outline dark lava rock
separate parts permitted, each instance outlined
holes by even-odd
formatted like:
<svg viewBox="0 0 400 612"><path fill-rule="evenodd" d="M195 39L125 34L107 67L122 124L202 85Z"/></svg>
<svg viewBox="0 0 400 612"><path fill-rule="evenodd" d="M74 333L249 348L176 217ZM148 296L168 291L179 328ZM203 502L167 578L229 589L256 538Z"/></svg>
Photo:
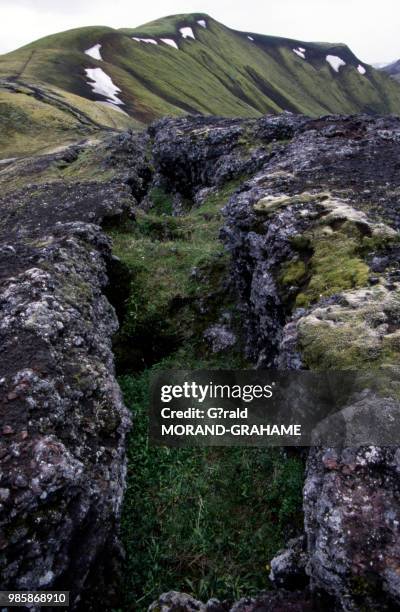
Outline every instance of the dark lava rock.
<svg viewBox="0 0 400 612"><path fill-rule="evenodd" d="M117 599L119 566L123 557L118 537L119 519L125 480L125 436L131 422L115 378L111 341L119 325L114 310L103 293L108 282L107 270L112 259L110 242L98 224L109 218L119 219L124 214L130 215L135 202L125 181L59 183L40 182L41 172L59 159L56 155L46 157L42 164L34 160L23 168L39 181L8 193L1 198L0 249L0 420L0 583L3 589L39 590L44 589L71 590L71 608L97 609L96 594L103 597L105 607ZM140 146L136 146L136 169L141 163ZM12 171L21 179L18 162ZM71 153L70 162L77 158Z"/></svg>
<svg viewBox="0 0 400 612"><path fill-rule="evenodd" d="M250 121L199 117L161 120L145 134L118 134L99 145L99 175L63 182L50 173L55 164L79 164L79 149L12 162L1 169L0 180L8 185L0 197L0 581L2 589L70 589L73 609L97 610L95 597L103 596L104 609L118 608L117 581L121 556L118 529L125 479L125 436L130 422L115 378L111 342L118 325L115 311L104 295L112 296L113 271L117 266L102 227L134 219L135 207L148 205L150 189L160 186L172 196L177 215L234 179L238 188L224 207L225 222L220 235L231 256L230 283L234 290L246 357L257 367L301 368L310 367L304 345L324 341L324 331L343 331L342 344L355 334L358 350L367 362L371 355L397 355L400 320L398 275L399 249L379 247L385 237L395 235L400 223L400 120L396 118L346 117L306 118L285 114ZM273 578L280 588L231 604L212 601L206 604L176 593L163 595L152 610L296 611L318 609L355 610L397 610L400 602L400 489L398 449L373 447L353 449L313 449L308 460L304 493L305 549L282 552L272 563ZM296 302L297 296L308 288L313 247L298 241L319 231L336 232L346 224L360 237L359 253L372 238L369 256L374 274L366 274L367 287L359 286L311 301ZM209 339L218 351L235 340L217 318L209 327ZM329 341L318 354L317 366L331 354ZM304 588L306 567L310 591ZM380 280L369 286L368 277Z"/></svg>
<svg viewBox="0 0 400 612"><path fill-rule="evenodd" d="M288 591L281 590L277 591L266 591L255 597L243 598L233 604L226 602L220 602L215 599L210 600L205 604L184 593L174 592L174 591L162 594L159 599L149 607L148 612L309 612L318 610L327 612L328 608L323 608L312 601L309 593L301 591Z"/></svg>
<svg viewBox="0 0 400 612"><path fill-rule="evenodd" d="M302 589L306 587L309 581L306 572L306 567L308 559L306 548L306 541L304 536L299 537L288 541L286 548L278 552L271 562L271 566L270 579L276 587L291 590Z"/></svg>

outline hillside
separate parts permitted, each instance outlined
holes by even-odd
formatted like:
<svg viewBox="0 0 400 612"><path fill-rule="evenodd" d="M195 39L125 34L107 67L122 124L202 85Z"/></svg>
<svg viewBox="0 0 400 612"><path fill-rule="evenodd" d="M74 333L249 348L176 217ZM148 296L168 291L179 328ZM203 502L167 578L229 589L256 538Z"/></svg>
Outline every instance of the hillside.
<svg viewBox="0 0 400 612"><path fill-rule="evenodd" d="M81 28L49 36L0 57L0 124L2 128L0 142L4 157L33 152L74 140L89 137L101 128L106 130L145 125L162 116L192 114L235 116L253 118L285 110L315 116L331 113L357 113L384 114L400 112L400 87L385 75L362 62L344 44L312 43L232 30L203 13L167 17L136 28L118 30L100 26Z"/></svg>

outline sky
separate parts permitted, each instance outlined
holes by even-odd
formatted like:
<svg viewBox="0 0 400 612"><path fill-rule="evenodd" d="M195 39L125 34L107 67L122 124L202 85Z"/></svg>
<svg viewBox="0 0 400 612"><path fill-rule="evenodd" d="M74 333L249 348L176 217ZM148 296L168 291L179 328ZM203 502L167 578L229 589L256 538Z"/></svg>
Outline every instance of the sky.
<svg viewBox="0 0 400 612"><path fill-rule="evenodd" d="M400 58L400 4L398 0L282 0L171 0L150 0L139 2L132 0L0 0L0 53L4 53L46 35L67 29L90 25L105 25L113 27L134 27L163 16L179 13L204 12L230 27L241 30L300 39L306 41L345 42L361 60L368 63L387 62Z"/></svg>

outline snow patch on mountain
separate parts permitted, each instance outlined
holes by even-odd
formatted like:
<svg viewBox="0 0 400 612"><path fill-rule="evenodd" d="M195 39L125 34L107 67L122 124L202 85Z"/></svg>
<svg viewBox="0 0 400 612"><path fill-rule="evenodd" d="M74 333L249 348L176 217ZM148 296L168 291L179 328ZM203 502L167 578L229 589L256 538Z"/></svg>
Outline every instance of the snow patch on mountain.
<svg viewBox="0 0 400 612"><path fill-rule="evenodd" d="M198 20L197 22L201 27L206 28L207 28L207 25L205 20L201 19L202 20Z"/></svg>
<svg viewBox="0 0 400 612"><path fill-rule="evenodd" d="M366 73L366 70L360 63L357 68L358 72L363 75L367 74Z"/></svg>
<svg viewBox="0 0 400 612"><path fill-rule="evenodd" d="M186 39L187 38L191 38L195 40L195 37L193 31L191 27L181 27L180 30L182 37Z"/></svg>
<svg viewBox="0 0 400 612"><path fill-rule="evenodd" d="M346 65L345 61L339 57L334 55L326 55L326 60L330 65L334 71L339 72L340 67Z"/></svg>
<svg viewBox="0 0 400 612"><path fill-rule="evenodd" d="M149 38L145 38L131 37L137 42L141 42L148 43L156 45L158 45L158 42L154 39Z"/></svg>
<svg viewBox="0 0 400 612"><path fill-rule="evenodd" d="M174 48L179 50L179 48L175 40L167 38L162 38L161 41L166 44Z"/></svg>
<svg viewBox="0 0 400 612"><path fill-rule="evenodd" d="M296 48L293 48L293 52L297 55L303 59L305 59L305 49L300 47Z"/></svg>
<svg viewBox="0 0 400 612"><path fill-rule="evenodd" d="M100 50L102 46L101 44L95 44L95 45L88 49L83 52L88 55L94 59L102 61L103 59L101 56Z"/></svg>
<svg viewBox="0 0 400 612"><path fill-rule="evenodd" d="M93 92L106 97L108 102L114 105L123 105L124 103L119 99L117 94L122 91L113 83L111 78L100 68L95 68L91 69L85 69L86 75L91 80L86 82L91 86Z"/></svg>
<svg viewBox="0 0 400 612"><path fill-rule="evenodd" d="M248 35L247 37L250 41L254 42L254 38L252 36Z"/></svg>

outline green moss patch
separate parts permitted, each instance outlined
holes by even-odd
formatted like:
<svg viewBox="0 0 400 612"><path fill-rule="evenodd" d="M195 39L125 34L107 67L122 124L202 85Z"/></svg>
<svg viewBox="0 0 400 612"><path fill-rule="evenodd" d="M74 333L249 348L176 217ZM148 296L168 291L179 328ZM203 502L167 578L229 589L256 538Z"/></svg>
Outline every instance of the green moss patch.
<svg viewBox="0 0 400 612"><path fill-rule="evenodd" d="M317 209L319 216L316 222L302 234L298 234L291 239L291 246L298 254L295 259L283 265L279 274L279 281L284 286L294 285L298 288L295 304L298 307L307 307L323 298L368 285L370 270L367 262L370 255L384 250L391 245L399 241L399 234L387 225L370 221L363 212L353 208L347 203L317 194ZM288 204L280 198L278 207L277 200L270 202L272 212L281 206ZM289 204L297 204L305 194L289 197Z"/></svg>
<svg viewBox="0 0 400 612"><path fill-rule="evenodd" d="M377 286L344 293L340 304L336 304L316 309L308 315L300 320L298 326L299 344L305 364L311 369L327 370L380 368L385 367L398 367L400 356L398 334L390 331L388 321L400 321L400 290L397 285L391 292L382 286Z"/></svg>
<svg viewBox="0 0 400 612"><path fill-rule="evenodd" d="M308 284L298 295L296 299L296 305L302 307L307 306L321 299L349 289L365 286L368 282L369 268L359 253L362 242L362 234L355 228L351 226L343 226L337 231L329 231L325 228L319 228L309 236L309 243L313 251L313 255L308 263L308 272L310 276Z"/></svg>
<svg viewBox="0 0 400 612"><path fill-rule="evenodd" d="M306 274L306 264L301 259L296 261L288 262L282 266L282 270L280 276L280 282L284 285L288 285L299 284L304 278Z"/></svg>

